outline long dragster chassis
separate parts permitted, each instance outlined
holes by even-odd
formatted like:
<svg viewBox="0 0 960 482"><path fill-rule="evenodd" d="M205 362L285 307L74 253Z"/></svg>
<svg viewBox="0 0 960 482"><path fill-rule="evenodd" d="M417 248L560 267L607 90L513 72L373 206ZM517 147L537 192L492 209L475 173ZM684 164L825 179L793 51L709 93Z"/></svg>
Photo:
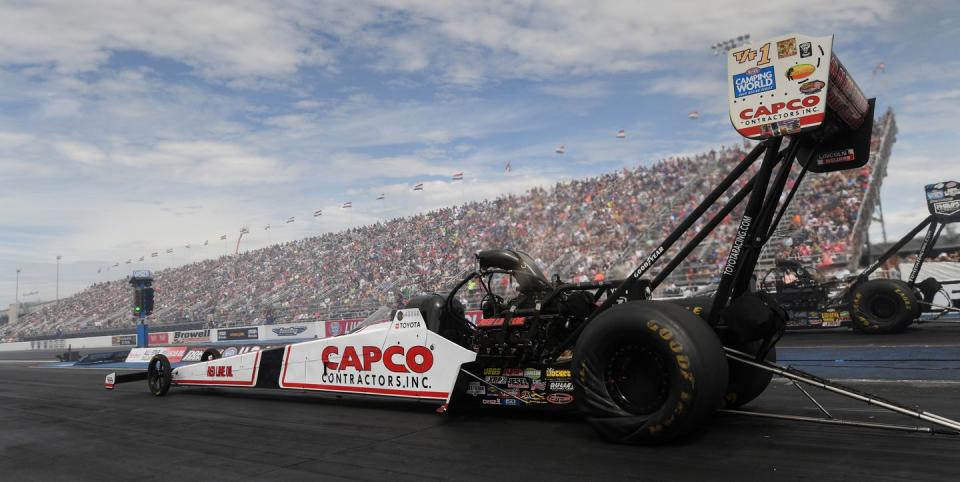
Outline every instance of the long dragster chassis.
<svg viewBox="0 0 960 482"><path fill-rule="evenodd" d="M771 296L752 291L752 275L762 249L796 192L797 182L781 203L791 168L799 162L801 175L861 167L868 159L874 100L867 100L832 51L832 38L794 34L770 40L758 52L750 48L729 54L731 122L744 135L761 141L626 279L587 283L564 283L558 278L549 281L529 255L505 248L477 252L477 267L446 295L428 294L412 298L403 309L378 311L352 333L223 358L211 351L200 363L173 368L163 354L154 356L146 372L107 376L106 387L145 378L153 395L165 395L171 387L190 386L291 390L434 401L441 412L467 405L578 410L604 439L617 443L654 444L678 438L702 428L717 410L824 423L955 434L960 433L960 422L893 402L776 363L775 346L785 330L787 315ZM767 389L773 374L925 421L931 427L911 427L836 419L805 390L801 390L826 414L823 418L750 412L740 409ZM695 306L686 301L650 300L650 293L745 199L746 204L714 297ZM760 159L759 167L652 280L643 276ZM468 320L457 294L473 280L480 286L482 319ZM496 276L514 279L517 291L506 299L496 291ZM786 46L776 61L766 54L772 45ZM797 65L792 45L801 47L806 64ZM769 78L785 76L770 89L758 90Z"/></svg>

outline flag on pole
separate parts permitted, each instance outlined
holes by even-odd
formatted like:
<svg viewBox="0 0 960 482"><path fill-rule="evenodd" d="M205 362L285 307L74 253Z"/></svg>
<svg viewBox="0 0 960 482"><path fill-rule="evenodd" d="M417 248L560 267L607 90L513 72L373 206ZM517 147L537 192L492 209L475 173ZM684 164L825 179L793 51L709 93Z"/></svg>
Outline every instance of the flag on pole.
<svg viewBox="0 0 960 482"><path fill-rule="evenodd" d="M565 147L564 145L560 145L556 147L555 152L557 154L561 154L561 155L565 153Z"/></svg>
<svg viewBox="0 0 960 482"><path fill-rule="evenodd" d="M345 209L352 208L352 201L347 201L349 202L345 202L342 207L343 208Z"/></svg>
<svg viewBox="0 0 960 482"><path fill-rule="evenodd" d="M152 257L156 257L158 256L158 252L152 252L150 256Z"/></svg>
<svg viewBox="0 0 960 482"><path fill-rule="evenodd" d="M139 262L143 262L145 258L146 257L141 256L138 260Z"/></svg>
<svg viewBox="0 0 960 482"><path fill-rule="evenodd" d="M131 264L132 260L130 259L129 259L125 261L125 264Z"/></svg>
<svg viewBox="0 0 960 482"><path fill-rule="evenodd" d="M323 210L319 209L315 211L314 211L313 215L314 217L318 217L322 215L322 211Z"/></svg>
<svg viewBox="0 0 960 482"><path fill-rule="evenodd" d="M209 240L205 240L203 244L203 246L207 246L209 244Z"/></svg>
<svg viewBox="0 0 960 482"><path fill-rule="evenodd" d="M452 175L452 181L462 181L463 179L463 172L458 172Z"/></svg>
<svg viewBox="0 0 960 482"><path fill-rule="evenodd" d="M269 225L268 223L264 228L264 230L269 230L271 227L270 223Z"/></svg>
<svg viewBox="0 0 960 482"><path fill-rule="evenodd" d="M225 234L223 235L221 235L219 239L221 240L225 240L227 239L227 235Z"/></svg>
<svg viewBox="0 0 960 482"><path fill-rule="evenodd" d="M175 251L171 248L170 248L166 250L166 251L167 254L171 254Z"/></svg>
<svg viewBox="0 0 960 482"><path fill-rule="evenodd" d="M504 168L505 172L511 172L512 168L511 161L507 161Z"/></svg>
<svg viewBox="0 0 960 482"><path fill-rule="evenodd" d="M249 234L249 229L245 227L242 227L240 231L240 234Z"/></svg>
<svg viewBox="0 0 960 482"><path fill-rule="evenodd" d="M423 183L419 183L415 185L413 189L415 191L422 191L423 189Z"/></svg>
<svg viewBox="0 0 960 482"><path fill-rule="evenodd" d="M616 136L617 138L621 138L621 139L626 137L624 129L620 129L617 133Z"/></svg>
<svg viewBox="0 0 960 482"><path fill-rule="evenodd" d="M377 200L384 200L385 198L385 193L381 193L376 199Z"/></svg>
<svg viewBox="0 0 960 482"><path fill-rule="evenodd" d="M690 111L688 114L688 118L694 120L699 118L701 116L700 115L699 111Z"/></svg>
<svg viewBox="0 0 960 482"><path fill-rule="evenodd" d="M192 247L190 246L192 245L189 244L185 245L186 250L187 249L189 249Z"/></svg>
<svg viewBox="0 0 960 482"><path fill-rule="evenodd" d="M112 266L115 267L119 267L119 262L117 262Z"/></svg>
<svg viewBox="0 0 960 482"><path fill-rule="evenodd" d="M287 223L291 223L295 222L295 217L291 216L284 222Z"/></svg>

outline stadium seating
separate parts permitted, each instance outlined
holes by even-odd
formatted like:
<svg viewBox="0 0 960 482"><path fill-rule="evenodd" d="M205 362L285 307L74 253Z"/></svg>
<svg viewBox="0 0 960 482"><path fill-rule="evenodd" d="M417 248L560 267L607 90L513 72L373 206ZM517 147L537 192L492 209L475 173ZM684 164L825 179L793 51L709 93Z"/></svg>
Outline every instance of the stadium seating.
<svg viewBox="0 0 960 482"><path fill-rule="evenodd" d="M384 305L396 306L414 293L447 288L472 266L474 252L495 246L529 252L549 274L576 281L623 276L664 237L745 154L748 146L737 146L691 156L666 159L654 164L557 184L549 189L534 188L523 195L509 195L323 235L155 272L157 305L152 324L198 322L211 326L357 317ZM864 229L861 207L875 179L874 161L859 170L807 176L793 206L781 224L767 257L792 256L813 260L819 265L846 264L857 241L854 226ZM10 340L38 334L130 328L130 287L123 279L95 284L74 295L26 315L16 326L0 327L0 339ZM716 280L738 220L736 211L673 273L668 287L701 286ZM875 145L882 145L892 113L875 123Z"/></svg>

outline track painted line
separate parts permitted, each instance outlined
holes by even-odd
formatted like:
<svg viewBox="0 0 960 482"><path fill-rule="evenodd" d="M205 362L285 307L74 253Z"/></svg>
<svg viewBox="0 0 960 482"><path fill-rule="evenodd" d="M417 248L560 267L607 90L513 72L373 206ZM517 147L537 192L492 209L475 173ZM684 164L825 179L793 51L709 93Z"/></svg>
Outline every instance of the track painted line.
<svg viewBox="0 0 960 482"><path fill-rule="evenodd" d="M0 360L0 363L7 363L11 364L22 363L59 363L57 362L51 362L51 360Z"/></svg>
<svg viewBox="0 0 960 482"><path fill-rule="evenodd" d="M960 380L936 380L914 379L875 379L853 378L830 378L831 381L839 383L854 384L894 385L927 386L935 387L942 386L960 386ZM785 384L790 384L791 380L780 377L774 377L772 381L777 382L781 382Z"/></svg>

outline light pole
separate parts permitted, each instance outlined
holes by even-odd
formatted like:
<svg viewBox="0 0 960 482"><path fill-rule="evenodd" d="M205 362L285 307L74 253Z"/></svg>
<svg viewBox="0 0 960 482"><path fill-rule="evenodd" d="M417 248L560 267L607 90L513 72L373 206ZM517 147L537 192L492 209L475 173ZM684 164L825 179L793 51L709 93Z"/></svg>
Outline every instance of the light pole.
<svg viewBox="0 0 960 482"><path fill-rule="evenodd" d="M61 258L61 255L57 255L56 258L57 263L56 264L56 299L58 305L59 303L59 266Z"/></svg>

